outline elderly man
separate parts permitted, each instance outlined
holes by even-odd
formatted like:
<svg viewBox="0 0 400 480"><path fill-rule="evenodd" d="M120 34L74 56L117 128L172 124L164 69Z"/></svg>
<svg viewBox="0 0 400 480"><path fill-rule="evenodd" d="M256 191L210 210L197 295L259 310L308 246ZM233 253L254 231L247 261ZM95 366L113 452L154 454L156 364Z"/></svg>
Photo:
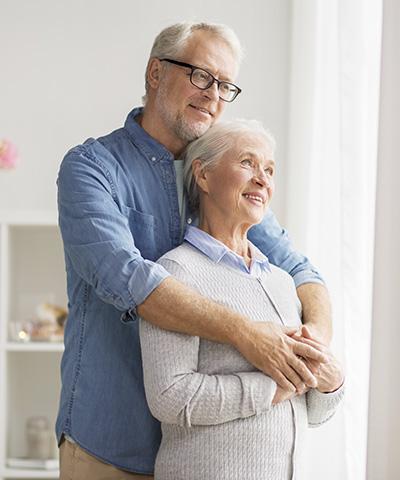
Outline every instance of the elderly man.
<svg viewBox="0 0 400 480"><path fill-rule="evenodd" d="M145 107L135 109L129 114L124 127L98 139L90 139L68 152L61 165L58 181L59 222L64 243L69 299L69 315L65 333L65 351L62 362L62 388L56 433L60 444L61 479L116 478L150 478L160 440L160 425L150 414L145 398L139 341L137 315L162 328L185 333L232 345L251 363L270 376L283 388L302 391L307 387L315 387L317 381L311 370L326 359L320 351L289 336L295 331L286 330L272 323L257 323L203 297L171 277L161 265L154 263L163 254L181 243L185 223L192 223L183 193L181 167L177 159L189 142L201 136L220 116L226 104L234 100L241 90L235 83L241 56L240 44L231 29L221 25L181 23L167 28L156 37L147 67ZM303 305L304 321L314 336L329 343L331 333L329 300L321 279L306 258L294 251L285 233L270 212L249 234L249 238L275 263L293 275Z"/></svg>

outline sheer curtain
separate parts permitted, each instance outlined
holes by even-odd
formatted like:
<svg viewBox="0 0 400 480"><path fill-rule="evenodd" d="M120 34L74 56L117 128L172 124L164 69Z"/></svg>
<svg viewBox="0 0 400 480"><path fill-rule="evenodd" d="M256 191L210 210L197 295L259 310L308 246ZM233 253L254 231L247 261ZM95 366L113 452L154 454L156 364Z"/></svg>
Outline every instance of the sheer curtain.
<svg viewBox="0 0 400 480"><path fill-rule="evenodd" d="M309 256L323 274L331 294L334 311L334 334L333 349L345 366L347 387L345 404L331 422L317 430L310 431L308 450L308 478L330 480L360 480L365 478L368 406L368 393L374 224L374 209L377 147L380 49L382 6L380 0L294 0L292 4L292 57L288 163L287 226L296 245Z"/></svg>

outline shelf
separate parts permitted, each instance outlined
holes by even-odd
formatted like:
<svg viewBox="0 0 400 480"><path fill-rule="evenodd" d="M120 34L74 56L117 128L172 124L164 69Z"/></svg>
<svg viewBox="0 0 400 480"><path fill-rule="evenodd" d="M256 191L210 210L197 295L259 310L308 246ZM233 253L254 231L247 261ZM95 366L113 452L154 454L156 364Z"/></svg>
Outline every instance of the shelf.
<svg viewBox="0 0 400 480"><path fill-rule="evenodd" d="M64 352L64 343L38 342L28 342L24 343L14 342L6 342L6 351L15 352Z"/></svg>
<svg viewBox="0 0 400 480"><path fill-rule="evenodd" d="M15 469L5 468L1 473L2 478L6 478L9 479L13 478L28 479L42 479L46 478L53 479L59 479L59 470L41 470Z"/></svg>
<svg viewBox="0 0 400 480"><path fill-rule="evenodd" d="M12 212L4 211L0 210L0 222L6 224L10 225L33 226L57 226L58 222L58 217L57 212L47 211L37 211L33 212L29 211L17 212Z"/></svg>
<svg viewBox="0 0 400 480"><path fill-rule="evenodd" d="M64 348L63 341L19 341L15 334L22 327L34 325L34 321L51 316L51 306L64 308L67 304L64 257L62 243L57 223L57 215L52 212L4 212L0 211L0 423L0 480L21 479L29 480L52 479L59 479L59 471L40 468L31 468L31 464L23 468L17 463L13 467L6 463L8 458L22 458L27 455L28 449L26 426L30 419L36 417L45 417L51 426L55 424L59 402L60 382L60 364ZM49 448L54 456L58 455L56 437L52 436ZM52 330L46 331L49 335L54 334Z"/></svg>

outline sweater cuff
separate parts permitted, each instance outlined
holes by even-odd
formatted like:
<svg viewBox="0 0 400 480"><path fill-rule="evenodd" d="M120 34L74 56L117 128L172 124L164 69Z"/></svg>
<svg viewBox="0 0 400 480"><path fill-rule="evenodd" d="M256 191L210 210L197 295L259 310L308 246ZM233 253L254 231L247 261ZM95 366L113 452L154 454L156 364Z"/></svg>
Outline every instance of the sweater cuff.
<svg viewBox="0 0 400 480"><path fill-rule="evenodd" d="M322 393L315 389L310 390L307 394L308 422L310 427L317 427L328 421L334 414L339 404L343 399L345 391L344 382L341 387L335 391L330 393Z"/></svg>

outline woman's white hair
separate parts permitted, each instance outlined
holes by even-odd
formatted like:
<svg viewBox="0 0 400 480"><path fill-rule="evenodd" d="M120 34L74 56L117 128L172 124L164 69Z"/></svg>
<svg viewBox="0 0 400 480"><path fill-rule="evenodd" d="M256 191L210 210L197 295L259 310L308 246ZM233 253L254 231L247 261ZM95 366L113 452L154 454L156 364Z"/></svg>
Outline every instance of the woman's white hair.
<svg viewBox="0 0 400 480"><path fill-rule="evenodd" d="M255 120L238 119L234 120L220 122L209 128L206 133L188 145L184 153L184 163L183 178L189 204L190 212L197 213L199 208L200 198L199 188L193 173L192 164L194 160L199 159L201 162L201 171L209 170L215 167L223 155L234 146L237 139L247 134L256 134L264 137L273 153L276 147L275 139L269 131L265 129L261 122Z"/></svg>
<svg viewBox="0 0 400 480"><path fill-rule="evenodd" d="M184 50L190 37L197 31L206 31L215 36L223 40L230 47L239 66L243 57L244 53L243 49L237 36L231 28L223 24L210 23L202 22L198 23L190 22L180 22L172 25L162 30L156 38L153 44L145 74L145 87L146 93L142 98L144 104L146 103L148 88L147 78L149 65L151 58L167 58L179 60L180 56Z"/></svg>

